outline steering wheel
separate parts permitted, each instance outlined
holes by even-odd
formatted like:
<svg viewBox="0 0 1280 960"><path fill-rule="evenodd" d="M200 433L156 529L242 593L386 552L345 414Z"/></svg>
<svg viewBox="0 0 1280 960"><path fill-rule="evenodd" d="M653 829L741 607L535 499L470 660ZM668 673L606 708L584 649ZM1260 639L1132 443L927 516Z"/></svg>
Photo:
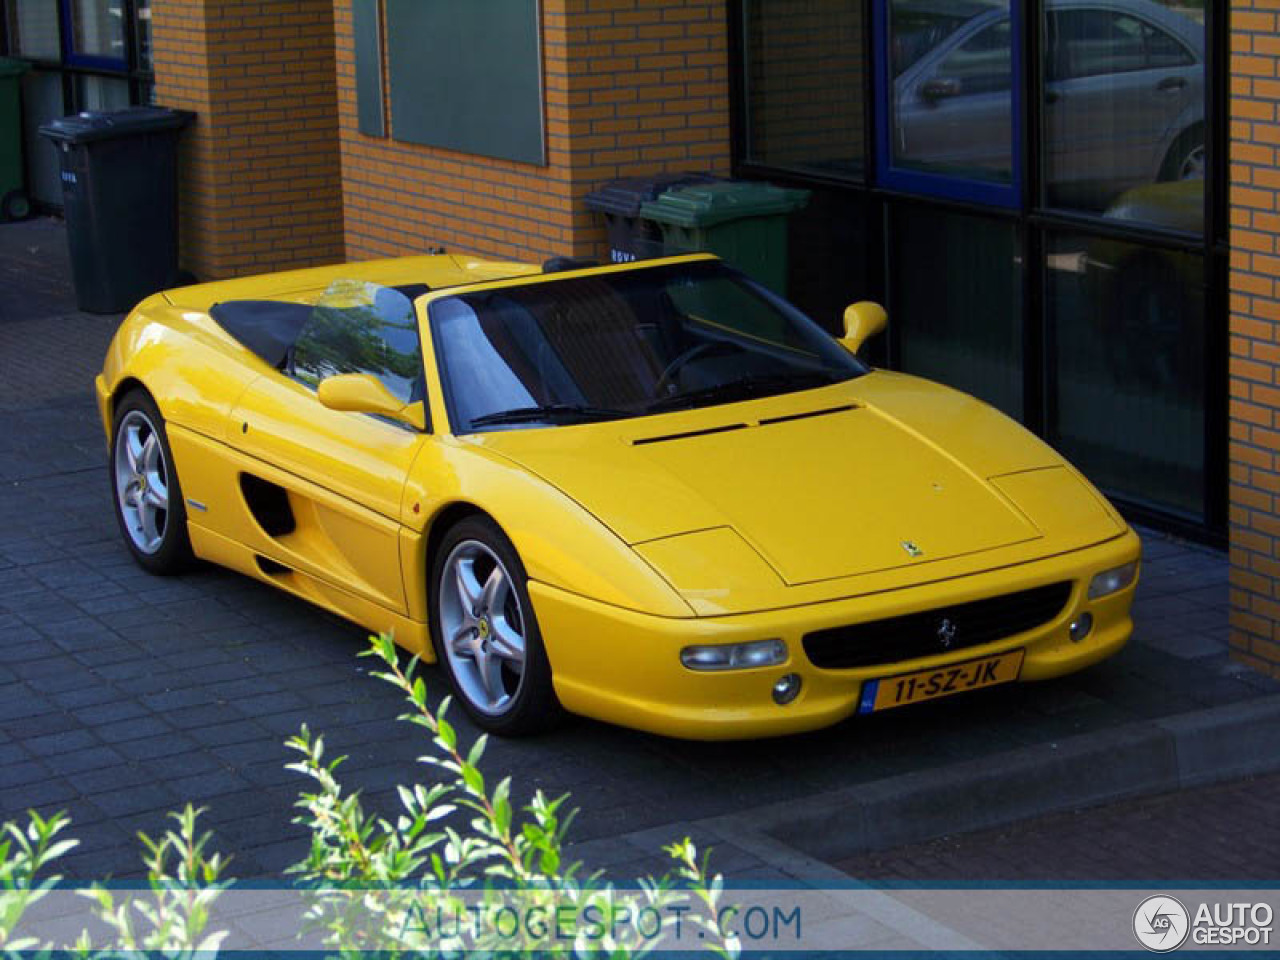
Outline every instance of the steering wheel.
<svg viewBox="0 0 1280 960"><path fill-rule="evenodd" d="M700 343L684 351L667 364L654 386L653 393L655 397L663 397L673 384L674 377L677 373L694 360L717 355L744 351L744 347L730 341L717 340Z"/></svg>

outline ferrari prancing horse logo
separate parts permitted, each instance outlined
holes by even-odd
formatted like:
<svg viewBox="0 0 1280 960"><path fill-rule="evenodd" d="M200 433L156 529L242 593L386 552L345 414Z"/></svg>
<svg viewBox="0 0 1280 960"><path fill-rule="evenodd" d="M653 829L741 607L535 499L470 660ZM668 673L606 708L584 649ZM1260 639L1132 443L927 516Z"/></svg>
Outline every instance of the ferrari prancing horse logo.
<svg viewBox="0 0 1280 960"><path fill-rule="evenodd" d="M948 618L944 618L938 625L936 633L937 637L943 648L949 648L954 641L958 630L956 623Z"/></svg>
<svg viewBox="0 0 1280 960"><path fill-rule="evenodd" d="M905 540L900 544L910 557L915 558L923 556L924 551L917 546L913 541Z"/></svg>

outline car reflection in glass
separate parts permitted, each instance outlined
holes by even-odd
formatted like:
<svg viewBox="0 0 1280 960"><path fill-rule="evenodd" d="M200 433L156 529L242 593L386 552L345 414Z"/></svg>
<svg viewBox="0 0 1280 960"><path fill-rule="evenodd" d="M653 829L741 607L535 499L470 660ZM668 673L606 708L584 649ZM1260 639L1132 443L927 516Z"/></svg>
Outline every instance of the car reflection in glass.
<svg viewBox="0 0 1280 960"><path fill-rule="evenodd" d="M1086 292L1092 307L1090 313L1108 347L1106 361L1116 379L1166 396L1199 389L1204 376L1203 303L1204 268L1201 256L1101 236L1091 239L1082 261ZM1203 232L1203 184L1187 181L1149 184L1124 192L1102 215L1108 220L1195 235Z"/></svg>
<svg viewBox="0 0 1280 960"><path fill-rule="evenodd" d="M1048 0L1043 40L1044 82L1042 113L1045 133L1044 152L1050 203L1101 211L1124 190L1146 183L1203 177L1204 163L1204 26L1189 16L1146 0ZM1008 4L990 5L958 26L946 16L925 27L918 0L899 0L891 8L895 70L908 62L894 82L893 152L895 166L1009 183L1013 164L1011 25ZM924 54L916 51L933 36L943 38Z"/></svg>

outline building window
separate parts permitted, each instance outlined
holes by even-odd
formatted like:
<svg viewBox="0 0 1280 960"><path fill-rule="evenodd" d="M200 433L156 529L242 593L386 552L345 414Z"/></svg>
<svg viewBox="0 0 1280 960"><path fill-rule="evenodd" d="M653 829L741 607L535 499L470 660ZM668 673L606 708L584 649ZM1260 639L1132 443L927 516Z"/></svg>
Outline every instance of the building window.
<svg viewBox="0 0 1280 960"><path fill-rule="evenodd" d="M973 393L1026 423L1063 451L1114 498L1145 519L1221 532L1225 527L1225 423L1213 423L1227 403L1215 384L1225 366L1226 260L1223 176L1227 121L1210 110L1226 89L1225 9L1201 0L863 0L738 0L737 174L815 189L809 208L792 222L791 290L827 323L837 303L862 297L883 298L889 311L888 363ZM824 153L810 133L860 118L867 166L836 173L840 152ZM867 23L858 48L830 56L821 39L795 40L799 24L835 37L842 14Z"/></svg>
<svg viewBox="0 0 1280 960"><path fill-rule="evenodd" d="M126 69L128 60L126 47L127 29L123 0L72 0L69 7L70 25L66 57L70 61L81 61L87 64Z"/></svg>
<svg viewBox="0 0 1280 960"><path fill-rule="evenodd" d="M1079 233L1051 233L1046 261L1045 305L1050 359L1048 436L1051 442L1100 485L1132 501L1160 505L1197 517L1204 507L1206 315L1204 297L1204 259L1200 256Z"/></svg>
<svg viewBox="0 0 1280 960"><path fill-rule="evenodd" d="M1052 206L1192 233L1202 232L1206 145L1205 46L1204 9L1144 2L1113 5L1057 7L1050 3L1043 14L1043 148L1045 204Z"/></svg>
<svg viewBox="0 0 1280 960"><path fill-rule="evenodd" d="M1018 420L1023 418L1023 363L1020 297L1021 281L1016 230L1008 221L942 211L914 203L897 203L890 208L888 256L889 298L894 310L896 353L900 365L908 371L942 381L981 398Z"/></svg>
<svg viewBox="0 0 1280 960"><path fill-rule="evenodd" d="M894 76L890 101L890 166L894 169L911 169L1006 184L1013 182L1013 76L1011 23L1007 5L972 18L951 29L920 26L918 17L898 17L902 2L890 6L889 49L891 62L908 64ZM943 29L949 34L929 48L925 41ZM949 13L944 19L949 28L952 18Z"/></svg>
<svg viewBox="0 0 1280 960"><path fill-rule="evenodd" d="M34 60L59 60L61 53L57 4L48 0L12 0L8 5L8 36L11 55Z"/></svg>
<svg viewBox="0 0 1280 960"><path fill-rule="evenodd" d="M866 126L864 95L866 70L863 3L851 0L744 0L743 38L745 59L742 81L745 104L745 160L771 167L809 171L822 176L859 180L865 176Z"/></svg>

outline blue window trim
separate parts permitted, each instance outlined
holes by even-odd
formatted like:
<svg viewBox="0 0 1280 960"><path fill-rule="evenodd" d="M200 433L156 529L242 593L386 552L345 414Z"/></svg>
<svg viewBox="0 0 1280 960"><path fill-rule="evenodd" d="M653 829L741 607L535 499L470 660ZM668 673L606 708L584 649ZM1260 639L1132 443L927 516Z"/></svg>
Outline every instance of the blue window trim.
<svg viewBox="0 0 1280 960"><path fill-rule="evenodd" d="M889 0L872 0L873 63L875 158L875 182L880 186L897 191L945 198L982 205L1019 208L1022 202L1023 177L1022 164L1025 153L1022 148L1023 64L1023 0L1010 0L1012 54L1011 59L1011 183L996 183L957 176L898 168L893 165L891 119L892 80L889 41Z"/></svg>
<svg viewBox="0 0 1280 960"><path fill-rule="evenodd" d="M128 74L129 65L126 57L118 58L77 52L74 48L74 13L71 0L61 0L63 30L62 41L63 64L71 66ZM125 45L127 50L129 41L126 36Z"/></svg>

